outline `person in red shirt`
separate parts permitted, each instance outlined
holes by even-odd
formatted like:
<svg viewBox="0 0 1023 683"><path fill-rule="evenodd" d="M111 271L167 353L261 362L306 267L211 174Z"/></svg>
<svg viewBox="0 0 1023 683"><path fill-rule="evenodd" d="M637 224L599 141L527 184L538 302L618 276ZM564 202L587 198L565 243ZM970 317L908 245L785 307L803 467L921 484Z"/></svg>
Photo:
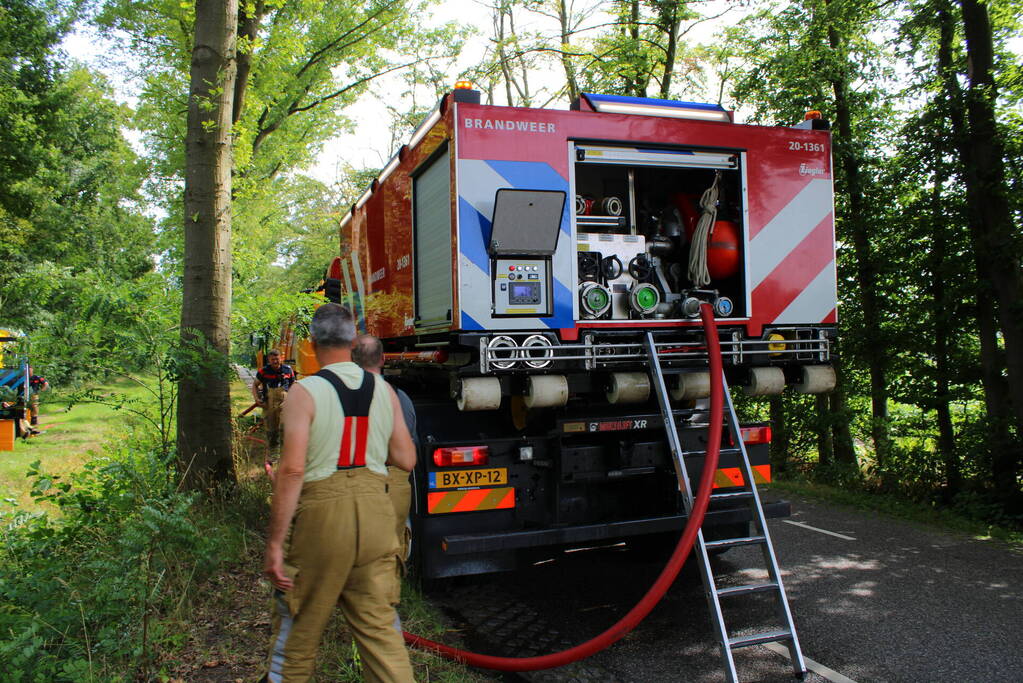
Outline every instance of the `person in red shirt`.
<svg viewBox="0 0 1023 683"><path fill-rule="evenodd" d="M280 431L281 409L286 393L296 379L294 370L283 362L281 354L277 349L269 351L267 357L268 363L257 372L256 376L251 388L252 393L257 405L263 408L263 422L267 437L269 448L276 448L280 442Z"/></svg>

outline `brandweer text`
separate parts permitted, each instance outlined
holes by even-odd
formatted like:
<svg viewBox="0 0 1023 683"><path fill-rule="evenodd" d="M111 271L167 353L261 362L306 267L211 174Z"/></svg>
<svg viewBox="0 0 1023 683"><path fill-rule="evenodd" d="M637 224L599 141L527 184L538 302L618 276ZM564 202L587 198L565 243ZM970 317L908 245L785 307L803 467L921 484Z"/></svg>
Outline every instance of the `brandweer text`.
<svg viewBox="0 0 1023 683"><path fill-rule="evenodd" d="M470 118L464 118L464 127L468 129L470 128L517 131L522 132L534 132L551 133L555 132L555 124L533 121L495 120L488 119Z"/></svg>

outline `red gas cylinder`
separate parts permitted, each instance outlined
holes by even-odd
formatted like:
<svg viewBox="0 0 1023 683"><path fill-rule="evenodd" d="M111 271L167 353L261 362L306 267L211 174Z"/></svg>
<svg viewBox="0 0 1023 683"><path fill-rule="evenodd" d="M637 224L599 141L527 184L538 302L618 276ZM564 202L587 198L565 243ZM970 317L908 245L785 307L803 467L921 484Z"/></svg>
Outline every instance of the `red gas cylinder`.
<svg viewBox="0 0 1023 683"><path fill-rule="evenodd" d="M707 252L707 263L708 271L712 279L718 280L727 278L737 274L740 260L739 241L739 228L733 221L721 220L715 222L713 230L709 237Z"/></svg>
<svg viewBox="0 0 1023 683"><path fill-rule="evenodd" d="M700 195L695 194L678 192L671 196L671 201L678 210L683 220L683 226L686 236L686 241L691 242L693 233L700 215L699 203Z"/></svg>

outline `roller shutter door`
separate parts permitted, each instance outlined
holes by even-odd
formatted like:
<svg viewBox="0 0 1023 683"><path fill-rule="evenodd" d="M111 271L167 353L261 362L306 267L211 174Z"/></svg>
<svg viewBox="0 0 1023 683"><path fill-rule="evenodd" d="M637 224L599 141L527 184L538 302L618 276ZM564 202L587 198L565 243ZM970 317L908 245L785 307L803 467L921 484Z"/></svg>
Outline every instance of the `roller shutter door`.
<svg viewBox="0 0 1023 683"><path fill-rule="evenodd" d="M427 168L414 178L413 194L414 210L415 268L416 324L418 328L448 323L451 315L452 300L451 219L451 203L449 154L447 150L433 160Z"/></svg>

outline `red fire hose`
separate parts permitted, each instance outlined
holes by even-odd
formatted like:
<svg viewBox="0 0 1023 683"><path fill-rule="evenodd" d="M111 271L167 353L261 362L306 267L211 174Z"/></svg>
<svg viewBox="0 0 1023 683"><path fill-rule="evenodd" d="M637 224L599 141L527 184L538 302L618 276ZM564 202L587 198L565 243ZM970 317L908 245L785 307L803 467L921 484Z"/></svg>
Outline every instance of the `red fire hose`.
<svg viewBox="0 0 1023 683"><path fill-rule="evenodd" d="M559 667L592 655L608 647L634 628L647 616L675 580L693 546L697 533L703 523L718 462L721 436L723 390L721 381L722 367L719 343L711 305L704 303L700 309L706 337L711 379L710 414L706 456L694 504L684 531L675 549L661 573L645 595L622 619L605 631L592 639L569 649L541 656L516 658L484 655L453 648L404 631L405 641L411 645L475 667L505 671L531 671Z"/></svg>

